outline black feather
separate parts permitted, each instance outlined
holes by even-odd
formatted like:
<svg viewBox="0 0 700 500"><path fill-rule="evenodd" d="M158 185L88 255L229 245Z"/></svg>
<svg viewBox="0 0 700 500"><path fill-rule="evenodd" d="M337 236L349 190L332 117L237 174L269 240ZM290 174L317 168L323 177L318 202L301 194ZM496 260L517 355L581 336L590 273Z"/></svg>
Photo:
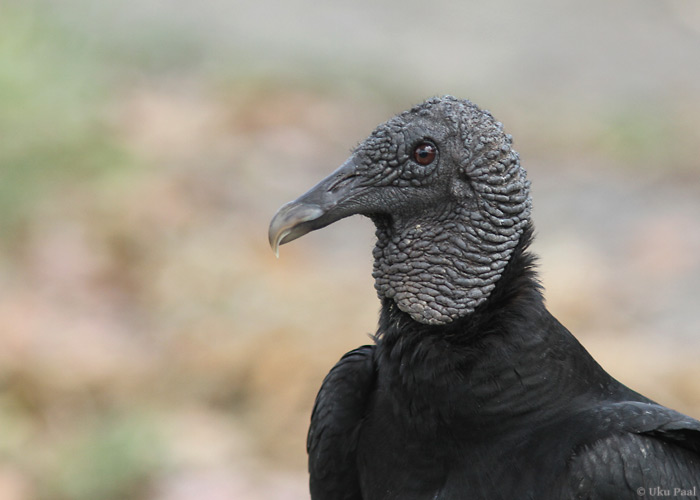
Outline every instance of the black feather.
<svg viewBox="0 0 700 500"><path fill-rule="evenodd" d="M572 335L546 309L529 246L533 237L530 213L529 187L510 139L491 115L466 102L447 97L429 101L379 127L342 168L296 201L285 206L272 221L269 239L275 246L353 213L367 214L376 222L375 276L382 307L374 346L364 346L345 355L325 378L313 411L308 439L311 494L314 500L594 499L648 498L667 496L697 498L700 493L700 423L634 392L607 374ZM411 166L407 147L426 138L439 149L436 166Z"/></svg>

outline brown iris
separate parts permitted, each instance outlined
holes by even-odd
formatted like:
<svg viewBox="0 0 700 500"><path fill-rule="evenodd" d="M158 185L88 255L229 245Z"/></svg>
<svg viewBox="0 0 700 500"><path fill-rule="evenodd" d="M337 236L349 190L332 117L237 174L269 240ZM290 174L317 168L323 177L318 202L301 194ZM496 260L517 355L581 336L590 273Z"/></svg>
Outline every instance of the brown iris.
<svg viewBox="0 0 700 500"><path fill-rule="evenodd" d="M429 164L433 162L435 158L437 153L437 149L432 143L428 142L422 142L416 146L413 155L415 161L419 164L424 166Z"/></svg>

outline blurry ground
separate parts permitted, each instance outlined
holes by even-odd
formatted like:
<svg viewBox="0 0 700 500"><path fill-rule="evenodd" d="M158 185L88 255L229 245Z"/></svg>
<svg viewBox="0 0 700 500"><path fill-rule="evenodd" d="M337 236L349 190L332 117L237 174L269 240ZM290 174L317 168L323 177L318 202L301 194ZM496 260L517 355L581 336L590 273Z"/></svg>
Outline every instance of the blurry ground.
<svg viewBox="0 0 700 500"><path fill-rule="evenodd" d="M367 341L375 326L378 306L370 278L373 229L367 220L351 218L282 248L278 261L266 245L267 224L276 209L335 168L376 124L430 95L450 93L469 98L492 111L513 135L533 183L539 252L548 305L605 367L624 382L667 405L700 417L700 100L700 11L695 1L628 0L621 2L500 1L456 7L450 2L333 2L175 1L8 0L0 4L0 498L8 500L152 499L156 500L307 499L304 440L312 402L324 374L345 351Z"/></svg>

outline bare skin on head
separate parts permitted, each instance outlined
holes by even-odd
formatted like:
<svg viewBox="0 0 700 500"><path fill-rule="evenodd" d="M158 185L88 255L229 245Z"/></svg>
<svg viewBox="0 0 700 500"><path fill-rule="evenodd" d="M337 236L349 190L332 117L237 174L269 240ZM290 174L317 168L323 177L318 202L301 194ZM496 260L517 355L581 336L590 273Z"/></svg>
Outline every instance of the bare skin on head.
<svg viewBox="0 0 700 500"><path fill-rule="evenodd" d="M469 102L448 96L429 100L379 126L340 168L298 199L282 207L270 224L269 239L273 248L355 213L370 217L377 226L373 276L382 307L374 345L363 346L343 356L326 377L315 402L307 442L312 500L461 500L465 498L590 499L644 498L656 491L682 491L700 495L700 423L634 392L607 374L545 306L529 247L533 237L529 184L510 137L492 116Z"/></svg>

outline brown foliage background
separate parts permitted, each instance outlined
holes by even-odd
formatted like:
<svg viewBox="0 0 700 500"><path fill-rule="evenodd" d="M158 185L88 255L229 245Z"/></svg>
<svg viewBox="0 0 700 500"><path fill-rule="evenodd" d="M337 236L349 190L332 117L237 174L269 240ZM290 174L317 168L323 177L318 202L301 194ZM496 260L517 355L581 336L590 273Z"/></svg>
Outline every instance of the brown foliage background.
<svg viewBox="0 0 700 500"><path fill-rule="evenodd" d="M203 1L165 0L94 2L87 0L7 0L0 7L0 497L6 500L195 499L306 499L305 434L312 403L323 376L344 352L365 342L375 328L378 305L370 278L373 229L368 221L352 218L284 247L277 261L266 244L267 225L275 210L332 170L379 122L429 96L449 93L474 100L507 124L533 183L538 254L549 307L611 373L632 387L667 405L700 418L700 162L700 9L692 1L554 2L419 2Z"/></svg>

